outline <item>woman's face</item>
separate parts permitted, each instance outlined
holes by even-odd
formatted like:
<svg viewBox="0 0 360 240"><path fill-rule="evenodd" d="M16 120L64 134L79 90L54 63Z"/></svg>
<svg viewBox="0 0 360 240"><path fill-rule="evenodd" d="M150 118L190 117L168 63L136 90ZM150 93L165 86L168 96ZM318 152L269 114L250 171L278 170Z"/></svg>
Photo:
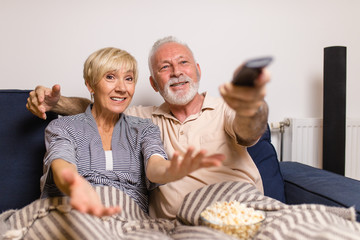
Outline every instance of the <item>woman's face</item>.
<svg viewBox="0 0 360 240"><path fill-rule="evenodd" d="M135 82L134 75L132 71L124 71L121 69L116 71L107 72L93 89L94 95L94 106L98 113L111 114L111 113L116 114L122 113L129 105L131 101L135 91Z"/></svg>

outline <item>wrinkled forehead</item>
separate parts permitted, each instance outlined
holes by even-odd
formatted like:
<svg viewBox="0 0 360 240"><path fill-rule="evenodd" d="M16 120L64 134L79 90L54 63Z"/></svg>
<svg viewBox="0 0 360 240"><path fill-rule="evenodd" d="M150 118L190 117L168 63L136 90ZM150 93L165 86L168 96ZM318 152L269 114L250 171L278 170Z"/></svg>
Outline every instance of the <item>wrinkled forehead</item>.
<svg viewBox="0 0 360 240"><path fill-rule="evenodd" d="M166 61L177 60L183 58L190 59L194 59L193 55L191 51L188 47L178 43L174 42L168 42L170 43L165 43L158 48L154 55L154 60L157 62L162 62Z"/></svg>

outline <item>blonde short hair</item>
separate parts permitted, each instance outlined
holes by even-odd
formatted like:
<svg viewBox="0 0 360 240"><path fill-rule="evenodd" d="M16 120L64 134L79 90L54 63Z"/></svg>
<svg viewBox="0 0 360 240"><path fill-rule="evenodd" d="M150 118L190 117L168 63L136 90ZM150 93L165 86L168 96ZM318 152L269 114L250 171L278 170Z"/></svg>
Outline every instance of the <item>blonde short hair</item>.
<svg viewBox="0 0 360 240"><path fill-rule="evenodd" d="M134 76L134 82L137 83L138 74L137 61L132 55L125 51L117 48L109 47L98 50L90 55L84 63L83 76L86 84L87 82L91 88L95 87L105 74L112 71L116 71L122 69L125 71L133 72Z"/></svg>

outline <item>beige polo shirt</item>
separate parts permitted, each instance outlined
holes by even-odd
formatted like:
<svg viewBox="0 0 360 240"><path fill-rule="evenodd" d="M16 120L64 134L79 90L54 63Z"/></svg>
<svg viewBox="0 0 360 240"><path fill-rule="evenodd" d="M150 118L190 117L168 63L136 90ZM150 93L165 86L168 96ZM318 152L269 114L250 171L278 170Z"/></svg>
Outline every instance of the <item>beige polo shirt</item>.
<svg viewBox="0 0 360 240"><path fill-rule="evenodd" d="M214 167L202 169L193 172L180 180L163 185L154 190L150 195L149 207L150 215L153 217L175 218L176 214L180 207L185 196L190 192L209 184L226 181L244 181L254 184L259 190L263 192L263 188L260 174L255 164L248 153L246 148L237 144L232 125L235 115L234 111L224 102L222 98L214 98L203 92L205 97L202 109L199 113L188 117L183 123L179 121L171 114L167 104L165 103L158 107L153 106L149 107L137 106L131 107L127 109L126 114L132 115L145 118L151 118L154 123L159 126L161 132L165 150L170 158L176 150L184 154L189 146L194 146L196 150L206 149L207 154L221 153L226 155L226 159L221 167Z"/></svg>

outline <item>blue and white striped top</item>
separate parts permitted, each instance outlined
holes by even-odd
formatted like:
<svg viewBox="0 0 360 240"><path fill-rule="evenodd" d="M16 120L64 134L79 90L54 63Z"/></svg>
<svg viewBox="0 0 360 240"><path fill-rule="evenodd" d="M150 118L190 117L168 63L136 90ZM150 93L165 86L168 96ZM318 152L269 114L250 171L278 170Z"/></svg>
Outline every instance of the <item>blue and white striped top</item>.
<svg viewBox="0 0 360 240"><path fill-rule="evenodd" d="M113 131L112 140L113 170L106 170L106 161L101 139L95 120L91 113L91 104L84 113L72 116L62 117L51 122L47 127L45 131L45 141L47 152L44 158L44 173L41 179L41 197L64 196L56 186L53 180L52 172L50 170L51 162L56 159L63 159L77 166L78 173L93 185L102 185L115 187L123 191L135 200L145 212L148 212L148 191L153 189L159 185L148 181L145 172L147 162L150 156L157 153L167 159L160 136L159 128L151 122L151 120L121 114L120 118L116 124Z"/></svg>

